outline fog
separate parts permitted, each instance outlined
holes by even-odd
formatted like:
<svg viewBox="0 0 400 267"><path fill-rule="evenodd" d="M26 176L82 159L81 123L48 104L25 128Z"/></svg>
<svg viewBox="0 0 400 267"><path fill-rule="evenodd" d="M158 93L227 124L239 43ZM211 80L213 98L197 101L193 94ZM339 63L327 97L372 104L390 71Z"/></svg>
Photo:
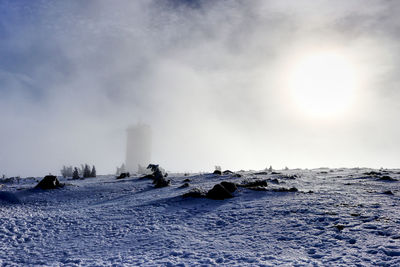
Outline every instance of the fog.
<svg viewBox="0 0 400 267"><path fill-rule="evenodd" d="M171 171L212 171L216 164L225 169L262 169L271 165L276 168L291 167L311 168L323 166L338 167L397 167L400 156L399 128L397 118L400 110L399 69L400 4L395 1L366 1L362 0L332 1L185 1L181 0L92 1L0 1L0 174L25 176L58 173L62 165L95 164L99 174L112 173L125 159L126 127L136 123L151 124L153 136L152 161ZM325 120L305 117L295 109L284 86L288 68L296 58L308 51L326 49L338 49L351 56L356 63L362 86L358 90L357 101L348 114Z"/></svg>

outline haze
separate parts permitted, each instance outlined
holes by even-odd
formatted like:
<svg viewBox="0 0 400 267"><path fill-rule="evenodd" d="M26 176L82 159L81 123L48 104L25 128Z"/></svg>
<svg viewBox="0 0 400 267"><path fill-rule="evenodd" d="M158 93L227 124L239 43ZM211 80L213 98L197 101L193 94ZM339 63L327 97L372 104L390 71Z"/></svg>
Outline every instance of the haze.
<svg viewBox="0 0 400 267"><path fill-rule="evenodd" d="M28 176L58 173L62 165L95 164L99 173L112 173L125 159L126 127L139 122L151 125L153 134L152 161L171 171L212 171L216 164L225 169L262 169L271 165L276 168L291 167L397 167L400 154L398 115L400 110L399 69L400 3L396 1L367 1L363 0L329 1L181 1L177 0L97 1L0 1L0 174ZM328 117L314 117L298 109L286 87L290 70L303 56L333 50L353 63L359 83L352 102L345 112Z"/></svg>

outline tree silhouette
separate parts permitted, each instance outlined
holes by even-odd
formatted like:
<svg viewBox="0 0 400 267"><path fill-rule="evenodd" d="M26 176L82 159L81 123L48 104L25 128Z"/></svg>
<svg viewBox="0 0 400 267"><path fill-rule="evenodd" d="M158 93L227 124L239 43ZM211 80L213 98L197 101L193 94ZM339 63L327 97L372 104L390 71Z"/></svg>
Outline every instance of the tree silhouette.
<svg viewBox="0 0 400 267"><path fill-rule="evenodd" d="M96 170L94 165L93 165L90 175L90 177L96 177Z"/></svg>
<svg viewBox="0 0 400 267"><path fill-rule="evenodd" d="M80 178L78 169L79 168L75 167L73 173L73 177L72 175L73 179L79 179Z"/></svg>

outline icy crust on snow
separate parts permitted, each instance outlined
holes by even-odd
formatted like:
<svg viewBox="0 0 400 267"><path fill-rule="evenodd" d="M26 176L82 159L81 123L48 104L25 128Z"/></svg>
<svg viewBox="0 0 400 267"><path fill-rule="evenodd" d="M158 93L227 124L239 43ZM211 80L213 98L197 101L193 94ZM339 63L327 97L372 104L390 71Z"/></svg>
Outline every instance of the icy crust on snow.
<svg viewBox="0 0 400 267"><path fill-rule="evenodd" d="M81 180L67 180L60 177L60 182L68 184L63 188L51 190L32 189L39 179L23 179L18 183L5 183L0 190L0 265L22 266L43 265L51 266L114 265L173 266L212 265L225 266L273 266L277 265L300 266L356 266L400 266L400 181L380 179L384 175L364 174L371 170L361 169L318 169L314 170L291 170L273 174L269 173L241 172L242 176L203 174L185 176L181 175L170 175L171 186L158 189L153 188L150 180L133 177L117 181L114 176L103 176ZM257 179L268 179L268 188L298 188L300 192L254 191L240 187L231 199L221 200L182 198L182 194L195 187L207 190L222 181L233 181L239 183ZM396 180L400 179L399 171L391 170L384 174ZM189 187L179 188L186 179L190 179Z"/></svg>

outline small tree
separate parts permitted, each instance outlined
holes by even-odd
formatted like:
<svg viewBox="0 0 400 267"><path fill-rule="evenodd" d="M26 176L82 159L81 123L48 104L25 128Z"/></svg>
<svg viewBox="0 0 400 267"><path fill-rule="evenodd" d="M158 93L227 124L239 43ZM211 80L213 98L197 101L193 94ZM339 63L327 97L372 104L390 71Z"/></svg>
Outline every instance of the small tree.
<svg viewBox="0 0 400 267"><path fill-rule="evenodd" d="M76 166L74 169L72 178L75 179L79 179L80 178L78 169Z"/></svg>
<svg viewBox="0 0 400 267"><path fill-rule="evenodd" d="M91 177L91 173L90 168L88 164L85 164L83 172L83 177L86 178Z"/></svg>
<svg viewBox="0 0 400 267"><path fill-rule="evenodd" d="M96 177L96 170L94 165L93 165L90 175L90 177Z"/></svg>

